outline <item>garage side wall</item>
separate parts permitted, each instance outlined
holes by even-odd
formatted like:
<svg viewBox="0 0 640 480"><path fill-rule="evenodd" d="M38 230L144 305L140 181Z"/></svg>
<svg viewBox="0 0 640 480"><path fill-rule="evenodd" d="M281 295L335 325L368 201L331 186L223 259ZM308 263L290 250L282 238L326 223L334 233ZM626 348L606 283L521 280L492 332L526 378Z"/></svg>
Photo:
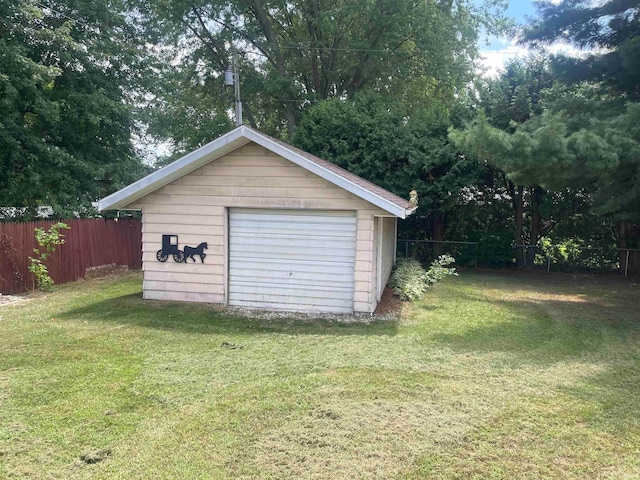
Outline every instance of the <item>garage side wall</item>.
<svg viewBox="0 0 640 480"><path fill-rule="evenodd" d="M396 223L397 219L394 217L378 217L375 222L374 233L374 252L378 252L374 257L375 302L379 301L386 285L390 277L395 262L396 232Z"/></svg>
<svg viewBox="0 0 640 480"><path fill-rule="evenodd" d="M382 234L382 247L381 251L382 255L382 264L381 268L382 274L382 288L384 289L389 278L395 262L396 229L397 218L391 217L384 217L382 220L383 229Z"/></svg>
<svg viewBox="0 0 640 480"><path fill-rule="evenodd" d="M226 250L227 207L335 210L357 210L354 312L372 312L375 307L375 296L372 302L370 292L375 291L374 272L374 215L387 214L377 207L260 146L250 143L176 180L126 207L130 209L140 209L143 214L143 246L144 298L153 299L219 303L226 303ZM180 248L208 242L204 264L196 256L196 262L175 263L171 257L164 263L156 261L156 253L161 247L162 234L178 235Z"/></svg>

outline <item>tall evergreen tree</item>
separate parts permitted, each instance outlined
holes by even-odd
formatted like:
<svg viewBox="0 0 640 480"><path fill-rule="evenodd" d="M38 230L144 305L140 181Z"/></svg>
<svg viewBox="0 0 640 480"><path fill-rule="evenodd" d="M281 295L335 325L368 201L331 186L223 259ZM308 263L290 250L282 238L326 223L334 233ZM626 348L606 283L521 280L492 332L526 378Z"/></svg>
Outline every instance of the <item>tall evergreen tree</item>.
<svg viewBox="0 0 640 480"><path fill-rule="evenodd" d="M640 0L608 0L600 2L594 2L590 0L565 0L561 2L536 1L539 16L525 29L523 41L530 44L543 45L561 41L591 50L585 57L575 58L561 56L556 58L557 70L565 80L572 82L588 81L593 82L603 82L616 93L625 95L628 99L640 100Z"/></svg>
<svg viewBox="0 0 640 480"><path fill-rule="evenodd" d="M583 157L590 156L592 164L601 166L600 180L606 179L606 185L598 181L598 211L616 218L616 232L620 248L640 248L640 220L636 202L640 192L635 180L640 174L640 160L632 146L638 136L629 122L635 120L634 113L636 108L633 104L625 107L624 102L640 102L640 0L609 0L601 2L593 2L586 0L566 0L556 5L538 2L539 16L525 32L524 41L535 44L548 44L559 40L594 49L584 58L556 57L556 69L564 79L572 83L584 82L603 87L588 104L582 103L583 111L575 110L565 117L569 123L575 125L584 122L586 111L599 118L598 125L591 129L585 124L585 131L590 131L613 147L609 152L598 149L589 151L587 145L598 146L600 141L586 135L575 145L582 146ZM617 154L620 164L614 168L610 168L609 153ZM634 255L634 269L640 269L640 255ZM617 125L618 134L602 125ZM593 158L594 151L602 152L603 158ZM621 150L614 147L621 142L628 147ZM582 98L572 99L574 104L581 102ZM607 201L602 197L608 195Z"/></svg>
<svg viewBox="0 0 640 480"><path fill-rule="evenodd" d="M548 208L550 197L546 191L533 176L518 176L513 173L527 164L530 168L543 168L542 164L528 155L530 149L528 145L513 144L509 136L533 116L543 112L542 98L545 90L555 83L547 58L540 56L532 56L526 59L515 59L508 62L502 74L496 78L481 79L478 83L479 106L486 112L480 116L476 125L474 145L470 145L454 134L452 138L466 155L476 153L475 158L487 167L491 176L491 187L511 203L514 236L513 240L516 245L516 261L519 266L532 265L535 258L537 242L557 223L551 216L554 209ZM492 146L500 148L486 156L476 149L485 149L488 154Z"/></svg>

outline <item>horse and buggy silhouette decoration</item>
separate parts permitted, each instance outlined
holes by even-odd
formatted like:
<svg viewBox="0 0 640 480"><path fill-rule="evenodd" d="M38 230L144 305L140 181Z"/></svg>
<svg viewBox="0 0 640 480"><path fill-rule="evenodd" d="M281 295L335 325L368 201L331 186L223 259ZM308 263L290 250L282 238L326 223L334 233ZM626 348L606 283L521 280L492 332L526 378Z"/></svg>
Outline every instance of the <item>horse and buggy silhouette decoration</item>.
<svg viewBox="0 0 640 480"><path fill-rule="evenodd" d="M156 254L157 261L166 262L170 255L171 255L176 263L186 263L189 258L195 262L196 262L195 256L198 256L203 264L206 256L204 252L208 247L207 242L202 242L196 247L184 246L183 250L180 250L178 240L178 235L172 235L162 234L162 249L158 250Z"/></svg>

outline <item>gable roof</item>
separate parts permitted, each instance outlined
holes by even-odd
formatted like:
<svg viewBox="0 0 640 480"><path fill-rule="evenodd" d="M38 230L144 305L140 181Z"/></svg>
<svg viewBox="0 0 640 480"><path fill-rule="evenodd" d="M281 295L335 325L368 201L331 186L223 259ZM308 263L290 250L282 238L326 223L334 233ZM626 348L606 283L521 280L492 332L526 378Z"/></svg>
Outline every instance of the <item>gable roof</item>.
<svg viewBox="0 0 640 480"><path fill-rule="evenodd" d="M123 209L127 205L210 162L248 143L253 142L275 153L297 165L342 188L388 212L403 219L415 211L417 207L408 201L330 162L310 154L251 128L246 126L240 126L233 130L164 167L98 201L98 211Z"/></svg>

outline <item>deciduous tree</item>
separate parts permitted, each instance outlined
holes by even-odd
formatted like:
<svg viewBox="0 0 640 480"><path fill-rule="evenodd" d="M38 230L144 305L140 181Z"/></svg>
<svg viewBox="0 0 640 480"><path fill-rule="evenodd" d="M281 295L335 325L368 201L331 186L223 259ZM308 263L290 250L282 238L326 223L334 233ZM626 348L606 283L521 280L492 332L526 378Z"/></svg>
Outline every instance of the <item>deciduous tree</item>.
<svg viewBox="0 0 640 480"><path fill-rule="evenodd" d="M60 215L79 213L90 208L90 202L137 178L142 171L142 166L135 154L131 138L134 128L131 112L131 95L135 90L141 72L142 46L136 40L136 33L125 21L124 6L116 0L78 1L59 2L54 0L9 0L0 4L0 126L0 203L5 206L26 207L32 215L38 205L50 205Z"/></svg>
<svg viewBox="0 0 640 480"><path fill-rule="evenodd" d="M329 98L353 99L357 92L364 89L375 90L405 103L418 104L426 98L437 96L449 98L468 84L472 77L478 31L481 24L495 29L501 17L487 13L488 9L475 8L471 2L452 0L420 1L406 0L297 0L289 2L267 0L203 1L166 0L159 2L143 2L139 8L149 15L147 25L151 40L165 46L173 57L171 68L164 73L167 79L193 77L187 83L189 96L200 94L203 98L209 98L213 82L221 83L222 72L228 67L232 47L242 52L242 94L245 111L249 123L271 134L283 135L283 130L292 135L303 108ZM217 118L220 110L228 110L216 102L192 101L194 108L208 111L200 114ZM182 92L177 90L177 96L158 93L160 105L168 112L174 110L172 102L183 103ZM182 133L165 127L165 136L180 138ZM490 0L489 6L505 7L502 0Z"/></svg>

